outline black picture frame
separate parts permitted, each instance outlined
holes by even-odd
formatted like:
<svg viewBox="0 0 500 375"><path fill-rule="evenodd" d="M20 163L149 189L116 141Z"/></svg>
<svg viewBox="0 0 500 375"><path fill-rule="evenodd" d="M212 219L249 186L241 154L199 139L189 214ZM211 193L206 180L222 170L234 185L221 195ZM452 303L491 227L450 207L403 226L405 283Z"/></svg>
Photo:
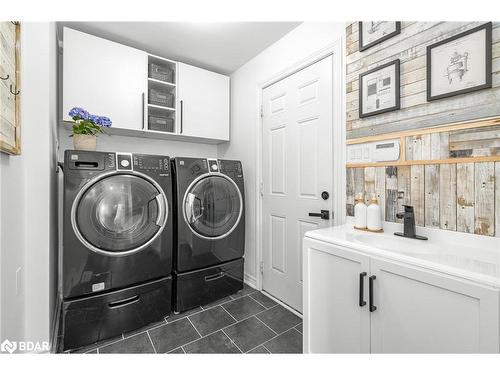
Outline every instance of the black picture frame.
<svg viewBox="0 0 500 375"><path fill-rule="evenodd" d="M358 24L359 34L359 51L363 51L368 49L378 44L395 36L396 35L400 34L401 30L401 22L399 21L394 21L395 23L395 31L380 38L368 44L363 46L363 25L362 27L363 22L359 22Z"/></svg>
<svg viewBox="0 0 500 375"><path fill-rule="evenodd" d="M396 59L387 63L370 70L359 75L359 118L364 118L374 116L383 113L389 112L400 109L400 60ZM368 113L363 113L363 77L375 72L391 66L394 65L396 82L395 83L395 105L391 107L386 108Z"/></svg>
<svg viewBox="0 0 500 375"><path fill-rule="evenodd" d="M441 99L472 92L492 87L492 21L484 24L456 35L428 46L426 50L426 77L427 101L432 101ZM468 88L438 95L432 95L432 75L431 71L432 63L432 49L439 46L443 45L466 36L477 32L484 29L485 31L485 83L483 84Z"/></svg>

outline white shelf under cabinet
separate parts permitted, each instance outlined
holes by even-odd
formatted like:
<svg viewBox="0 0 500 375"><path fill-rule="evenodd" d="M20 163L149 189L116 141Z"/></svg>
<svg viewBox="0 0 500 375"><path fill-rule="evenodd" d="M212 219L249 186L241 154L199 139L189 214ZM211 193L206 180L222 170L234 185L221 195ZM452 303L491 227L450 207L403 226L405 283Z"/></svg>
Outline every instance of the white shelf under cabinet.
<svg viewBox="0 0 500 375"><path fill-rule="evenodd" d="M163 110L171 112L175 112L177 110L174 108L168 107L152 104L148 104L147 103L148 107L155 108L162 110Z"/></svg>
<svg viewBox="0 0 500 375"><path fill-rule="evenodd" d="M163 81L148 77L148 81L161 85L167 86L168 87L172 87L172 88L176 87L176 84L164 81Z"/></svg>
<svg viewBox="0 0 500 375"><path fill-rule="evenodd" d="M175 141L198 143L209 144L218 144L223 143L229 141L224 139L217 139L200 137L181 135L183 134L171 133L145 129L141 130L137 130L125 129L115 127L105 128L106 134L100 135L102 137L106 137L107 135L114 136L112 135L144 138L159 139ZM64 128L70 131L72 130L73 122L64 121L63 124Z"/></svg>

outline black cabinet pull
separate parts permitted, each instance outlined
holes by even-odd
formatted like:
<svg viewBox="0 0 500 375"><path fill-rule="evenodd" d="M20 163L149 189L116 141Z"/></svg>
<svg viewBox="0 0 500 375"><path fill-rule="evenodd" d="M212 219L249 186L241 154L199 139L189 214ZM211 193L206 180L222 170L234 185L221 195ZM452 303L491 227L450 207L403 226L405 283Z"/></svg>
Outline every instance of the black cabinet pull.
<svg viewBox="0 0 500 375"><path fill-rule="evenodd" d="M370 312L374 312L377 308L374 304L373 289L373 281L377 278L375 277L377 276L373 275L369 277L369 305L370 303L369 310Z"/></svg>
<svg viewBox="0 0 500 375"><path fill-rule="evenodd" d="M364 301L364 277L368 274L365 272L363 272L359 274L359 306L361 307L366 305L366 301Z"/></svg>

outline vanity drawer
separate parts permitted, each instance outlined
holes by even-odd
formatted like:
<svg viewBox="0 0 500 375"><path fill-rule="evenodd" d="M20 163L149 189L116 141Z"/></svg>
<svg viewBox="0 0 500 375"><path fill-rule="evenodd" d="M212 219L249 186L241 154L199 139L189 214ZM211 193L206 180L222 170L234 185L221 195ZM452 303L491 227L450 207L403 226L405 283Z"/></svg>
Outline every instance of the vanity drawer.
<svg viewBox="0 0 500 375"><path fill-rule="evenodd" d="M174 310L180 312L213 302L235 293L243 288L243 275L244 259L239 259L204 269L174 275Z"/></svg>
<svg viewBox="0 0 500 375"><path fill-rule="evenodd" d="M91 344L98 341L112 338L126 332L140 328L156 321L160 321L171 313L171 298L172 278L171 276L162 279L117 291L70 301L63 302L62 316L63 334L63 350L72 349Z"/></svg>

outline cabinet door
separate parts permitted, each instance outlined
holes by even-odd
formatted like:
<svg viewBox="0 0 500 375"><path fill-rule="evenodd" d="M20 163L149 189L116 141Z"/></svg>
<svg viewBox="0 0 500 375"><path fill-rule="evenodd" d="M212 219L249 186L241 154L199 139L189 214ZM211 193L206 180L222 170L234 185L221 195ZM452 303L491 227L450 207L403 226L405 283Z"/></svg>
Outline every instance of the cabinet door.
<svg viewBox="0 0 500 375"><path fill-rule="evenodd" d="M374 286L374 304L377 308L371 315L371 351L378 353L460 353L499 352L499 291L494 289L423 269L371 258L371 274L375 275Z"/></svg>
<svg viewBox="0 0 500 375"><path fill-rule="evenodd" d="M360 274L366 271L363 281L364 286L363 291L364 301L367 301L367 283L369 268L369 258L362 254L342 249L326 243L305 238L303 243L304 253L304 303L304 353L367 353L370 349L370 314L368 310L368 303L360 307Z"/></svg>
<svg viewBox="0 0 500 375"><path fill-rule="evenodd" d="M144 97L147 85L147 54L142 51L67 28L64 28L63 70L63 120L71 120L67 113L73 107L82 107L91 113L109 117L113 122L113 127L139 130L143 128L144 110Z"/></svg>
<svg viewBox="0 0 500 375"><path fill-rule="evenodd" d="M225 140L229 140L229 77L182 63L178 63L178 103L177 107L180 112L180 122L179 133L188 136Z"/></svg>

